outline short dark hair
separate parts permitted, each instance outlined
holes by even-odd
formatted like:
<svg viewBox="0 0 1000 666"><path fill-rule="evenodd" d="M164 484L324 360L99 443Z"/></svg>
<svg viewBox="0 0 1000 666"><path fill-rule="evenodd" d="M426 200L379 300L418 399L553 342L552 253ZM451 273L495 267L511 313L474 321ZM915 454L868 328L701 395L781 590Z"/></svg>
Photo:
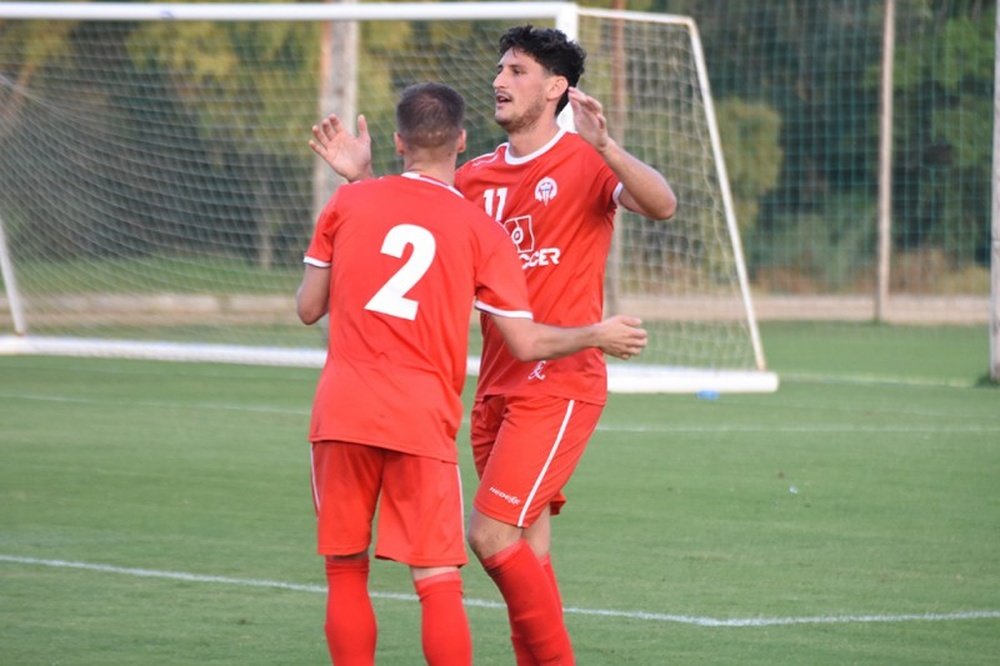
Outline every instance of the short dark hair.
<svg viewBox="0 0 1000 666"><path fill-rule="evenodd" d="M404 89L396 109L397 132L408 146L419 148L438 148L458 139L463 127L465 108L465 101L461 94L451 87L440 83L431 82L411 85Z"/></svg>
<svg viewBox="0 0 1000 666"><path fill-rule="evenodd" d="M571 87L575 87L583 73L586 54L584 50L578 43L569 40L563 32L552 28L536 28L529 24L510 28L499 39L499 52L501 56L511 49L522 51L530 56L550 72L567 79ZM568 92L559 101L557 112L561 111L568 102Z"/></svg>

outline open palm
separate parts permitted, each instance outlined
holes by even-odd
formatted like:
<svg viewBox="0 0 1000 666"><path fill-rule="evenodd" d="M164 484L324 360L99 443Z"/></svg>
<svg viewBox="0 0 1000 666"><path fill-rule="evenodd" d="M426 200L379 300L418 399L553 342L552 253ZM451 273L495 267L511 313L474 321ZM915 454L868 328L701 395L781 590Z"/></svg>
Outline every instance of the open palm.
<svg viewBox="0 0 1000 666"><path fill-rule="evenodd" d="M358 135L353 135L336 114L331 114L312 129L313 137L309 142L310 148L341 176L350 182L372 177L371 163L372 159L371 148L371 139L364 115L359 115L357 121Z"/></svg>

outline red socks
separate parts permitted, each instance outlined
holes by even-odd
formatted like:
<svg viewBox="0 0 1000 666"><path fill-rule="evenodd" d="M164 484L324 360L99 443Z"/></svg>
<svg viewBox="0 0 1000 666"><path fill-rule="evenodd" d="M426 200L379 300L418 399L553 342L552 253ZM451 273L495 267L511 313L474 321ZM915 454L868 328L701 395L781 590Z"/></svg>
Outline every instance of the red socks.
<svg viewBox="0 0 1000 666"><path fill-rule="evenodd" d="M518 664L537 664L541 666L573 666L574 660L571 643L562 621L562 611L550 563L548 573L525 540L521 539L517 543L482 561L484 568L495 582L506 602L513 636L526 647L534 661L522 661L522 655L518 655Z"/></svg>
<svg viewBox="0 0 1000 666"><path fill-rule="evenodd" d="M334 560L326 558L326 573L328 584L328 595L325 630L331 661L338 666L373 666L375 658L377 627L374 613L367 590L369 559ZM422 607L422 641L425 658L430 666L469 666L472 662L472 643L463 601L462 579L457 570L414 582Z"/></svg>
<svg viewBox="0 0 1000 666"><path fill-rule="evenodd" d="M517 666L536 666L536 662L524 638L512 628L512 633L511 637ZM556 596L560 611L560 618L562 621L562 604L561 597L550 554L546 554L538 559L548 577Z"/></svg>
<svg viewBox="0 0 1000 666"><path fill-rule="evenodd" d="M422 641L424 656L430 666L469 666L472 662L472 644L468 621L462 599L462 580L459 571L454 571L426 578L413 582L422 606Z"/></svg>
<svg viewBox="0 0 1000 666"><path fill-rule="evenodd" d="M374 663L377 627L374 612L368 595L367 586L369 563L368 558L347 560L326 558L325 562L328 590L325 631L331 659L338 666L370 666Z"/></svg>

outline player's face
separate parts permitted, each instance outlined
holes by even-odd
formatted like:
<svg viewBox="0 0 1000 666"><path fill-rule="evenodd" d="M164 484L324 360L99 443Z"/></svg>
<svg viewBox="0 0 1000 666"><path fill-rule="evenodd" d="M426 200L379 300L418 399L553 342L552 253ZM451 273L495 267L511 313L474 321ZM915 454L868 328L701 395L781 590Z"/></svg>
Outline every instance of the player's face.
<svg viewBox="0 0 1000 666"><path fill-rule="evenodd" d="M502 57L497 66L497 73L493 83L495 99L495 121L509 133L520 131L532 127L547 114L554 116L554 108L548 109L554 76L529 55L518 50L510 49Z"/></svg>

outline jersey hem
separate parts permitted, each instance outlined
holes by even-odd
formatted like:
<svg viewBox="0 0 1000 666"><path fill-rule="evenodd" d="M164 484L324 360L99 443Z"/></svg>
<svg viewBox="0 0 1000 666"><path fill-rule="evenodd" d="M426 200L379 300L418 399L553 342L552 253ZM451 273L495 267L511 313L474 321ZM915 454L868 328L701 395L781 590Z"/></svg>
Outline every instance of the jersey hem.
<svg viewBox="0 0 1000 666"><path fill-rule="evenodd" d="M482 393L477 392L474 397L474 401L480 401L487 398L499 396L518 397L526 397L545 396L569 400L573 400L595 405L607 405L607 391L600 397L589 394L569 391L551 390L539 391L520 389L513 390L497 391L489 391Z"/></svg>
<svg viewBox="0 0 1000 666"><path fill-rule="evenodd" d="M312 444L320 444L330 442L341 442L384 449L417 457L428 458L448 463L458 464L457 449L453 457L438 455L403 445L383 442L356 436L332 435L311 435L308 440Z"/></svg>

